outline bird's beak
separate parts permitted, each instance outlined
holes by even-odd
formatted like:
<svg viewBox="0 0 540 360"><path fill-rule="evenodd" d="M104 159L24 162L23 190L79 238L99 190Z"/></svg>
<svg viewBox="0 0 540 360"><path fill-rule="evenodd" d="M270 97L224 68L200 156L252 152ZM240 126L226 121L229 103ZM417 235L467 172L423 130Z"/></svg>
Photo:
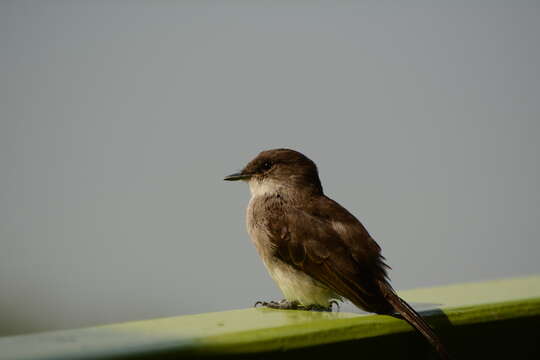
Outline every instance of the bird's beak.
<svg viewBox="0 0 540 360"><path fill-rule="evenodd" d="M238 172L227 176L223 179L226 181L233 181L244 180L248 180L251 176L250 174L246 174L242 172Z"/></svg>

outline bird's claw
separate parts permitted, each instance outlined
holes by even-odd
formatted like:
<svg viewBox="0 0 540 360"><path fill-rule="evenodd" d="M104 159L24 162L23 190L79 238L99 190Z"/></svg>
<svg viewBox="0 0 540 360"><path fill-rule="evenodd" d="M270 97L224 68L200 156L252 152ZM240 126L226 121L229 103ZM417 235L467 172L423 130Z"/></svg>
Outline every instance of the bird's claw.
<svg viewBox="0 0 540 360"><path fill-rule="evenodd" d="M294 309L299 309L300 307L299 303L292 301L290 302L286 300L282 300L278 302L276 301L268 301L270 302L263 301L259 301L255 302L254 307L260 306L275 309L287 309L285 310Z"/></svg>
<svg viewBox="0 0 540 360"><path fill-rule="evenodd" d="M336 306L338 313L340 309L340 306L338 302L334 300L329 303L331 304L327 307L321 305L315 304L307 305L303 305L295 301L280 300L282 301L268 301L270 302L263 301L259 301L255 302L254 307L260 306L274 309L291 310L321 311L332 312L334 304Z"/></svg>
<svg viewBox="0 0 540 360"><path fill-rule="evenodd" d="M329 307L329 311L332 312L333 310L334 304L337 310L337 312L340 312L340 305L337 300L333 300L328 304L330 304Z"/></svg>
<svg viewBox="0 0 540 360"><path fill-rule="evenodd" d="M327 312L332 312L332 307L331 305L327 307L321 305L315 304L310 304L312 305L307 305L299 307L299 309L310 311Z"/></svg>

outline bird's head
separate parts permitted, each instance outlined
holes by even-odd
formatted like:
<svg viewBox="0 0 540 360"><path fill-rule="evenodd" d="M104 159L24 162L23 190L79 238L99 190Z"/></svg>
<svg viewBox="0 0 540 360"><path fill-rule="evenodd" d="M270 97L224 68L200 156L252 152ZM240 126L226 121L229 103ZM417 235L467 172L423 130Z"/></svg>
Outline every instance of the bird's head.
<svg viewBox="0 0 540 360"><path fill-rule="evenodd" d="M274 192L278 189L285 188L318 194L322 194L322 188L315 163L304 155L299 152L288 149L274 149L264 151L252 160L239 172L225 177L224 180L231 181L242 180L248 182L253 195L259 195Z"/></svg>

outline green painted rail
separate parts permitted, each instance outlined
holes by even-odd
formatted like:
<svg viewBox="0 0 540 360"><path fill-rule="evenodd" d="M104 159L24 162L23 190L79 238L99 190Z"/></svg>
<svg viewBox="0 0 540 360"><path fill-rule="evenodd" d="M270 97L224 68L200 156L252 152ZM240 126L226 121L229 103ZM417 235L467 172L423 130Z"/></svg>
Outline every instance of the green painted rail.
<svg viewBox="0 0 540 360"><path fill-rule="evenodd" d="M325 358L354 353L359 358L435 359L429 345L403 321L387 316L341 312L328 313L251 308L247 309L132 322L79 329L49 332L0 338L0 359L111 359L152 358L156 359L197 357L272 358ZM512 358L540 359L540 276L517 278L404 291L399 294L419 309L431 303L431 309L420 311L437 330L456 359Z"/></svg>

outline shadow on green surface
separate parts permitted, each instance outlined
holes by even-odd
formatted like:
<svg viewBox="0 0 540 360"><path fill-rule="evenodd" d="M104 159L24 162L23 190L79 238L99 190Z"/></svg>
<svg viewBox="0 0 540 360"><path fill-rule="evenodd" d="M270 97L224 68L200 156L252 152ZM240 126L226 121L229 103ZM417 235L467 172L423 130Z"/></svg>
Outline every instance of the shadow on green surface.
<svg viewBox="0 0 540 360"><path fill-rule="evenodd" d="M433 310L430 322L444 341L454 359L540 359L540 317L506 320L462 326L453 326L445 315L439 310ZM224 359L289 359L293 360L304 359L344 359L353 356L359 359L407 359L436 360L437 356L423 337L414 331L404 333L387 335L301 349L228 357L218 357Z"/></svg>

